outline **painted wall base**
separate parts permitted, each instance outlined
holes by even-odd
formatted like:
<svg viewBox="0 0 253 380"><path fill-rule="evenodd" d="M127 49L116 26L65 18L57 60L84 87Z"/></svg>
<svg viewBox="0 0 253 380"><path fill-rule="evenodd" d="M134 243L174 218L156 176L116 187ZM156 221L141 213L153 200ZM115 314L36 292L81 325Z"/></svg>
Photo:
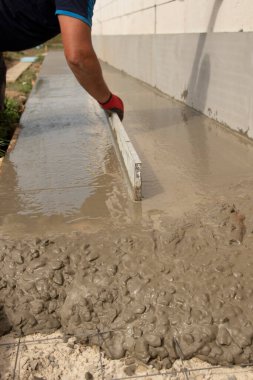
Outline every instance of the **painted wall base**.
<svg viewBox="0 0 253 380"><path fill-rule="evenodd" d="M99 58L117 68L157 88L167 94L183 102L210 117L228 126L234 130L241 132L253 139L253 32L245 33L178 34L111 36L93 36L93 43Z"/></svg>

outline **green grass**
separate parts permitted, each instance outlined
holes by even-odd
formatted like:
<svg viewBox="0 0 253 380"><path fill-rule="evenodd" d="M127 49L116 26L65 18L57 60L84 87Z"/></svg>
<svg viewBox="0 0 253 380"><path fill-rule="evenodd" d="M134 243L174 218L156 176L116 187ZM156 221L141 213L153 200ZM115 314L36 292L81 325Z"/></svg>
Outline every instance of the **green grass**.
<svg viewBox="0 0 253 380"><path fill-rule="evenodd" d="M14 99L8 98L6 99L5 100L5 106L4 111L0 113L0 157L4 156L5 152L8 147L10 141L14 132L16 125L18 122L20 118L21 111L19 102Z"/></svg>
<svg viewBox="0 0 253 380"><path fill-rule="evenodd" d="M37 73L36 69L34 64L30 66L30 68L25 71L16 82L8 84L8 89L20 92L21 94L28 95L32 89L33 85L34 80L35 81Z"/></svg>
<svg viewBox="0 0 253 380"><path fill-rule="evenodd" d="M6 98L5 101L4 111L0 112L0 157L3 157L15 130L16 126L19 121L22 111L23 107L23 103L19 98L23 97L27 98L32 89L34 83L36 79L39 67L44 58L42 54L37 55L37 61L30 66L20 77L15 83L7 83L7 89L15 92L16 95L15 98ZM19 61L21 53L17 53L8 53L8 59L14 61Z"/></svg>
<svg viewBox="0 0 253 380"><path fill-rule="evenodd" d="M5 125L9 125L15 123L16 123L19 121L20 113L20 106L17 100L10 98L6 98L5 101L5 106L4 111L0 113L0 126Z"/></svg>
<svg viewBox="0 0 253 380"><path fill-rule="evenodd" d="M22 102L17 98L8 98L8 96L5 100L4 110L0 114L0 157L3 157L15 130L16 126L20 119L22 108ZM22 75L16 82L12 84L8 84L8 89L16 91L18 93L27 97L31 90L32 90L33 84L36 78L36 69L34 63L29 69L25 71Z"/></svg>
<svg viewBox="0 0 253 380"><path fill-rule="evenodd" d="M44 59L44 54L47 50L54 49L62 49L61 35L59 35L36 48L18 52L5 52L4 56L7 66L9 67L19 62L21 57L26 56L36 56L37 58L36 62L31 65L21 76L15 83L7 83L7 89L11 90L24 97L27 98L32 89L34 83L36 79L39 68ZM16 126L19 121L22 111L22 102L16 98L6 98L4 111L0 113L0 157L3 157L15 130Z"/></svg>

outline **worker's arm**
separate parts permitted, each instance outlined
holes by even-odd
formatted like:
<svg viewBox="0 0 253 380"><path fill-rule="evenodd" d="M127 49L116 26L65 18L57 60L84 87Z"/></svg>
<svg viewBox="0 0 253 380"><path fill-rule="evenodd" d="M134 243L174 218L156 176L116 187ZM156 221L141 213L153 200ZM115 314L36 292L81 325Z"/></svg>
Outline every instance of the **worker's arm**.
<svg viewBox="0 0 253 380"><path fill-rule="evenodd" d="M103 78L101 67L93 48L91 38L91 30L89 26L79 19L63 15L58 15L66 59L71 69L79 82L87 92L97 100L104 109L108 111L117 112L121 119L123 118L123 102L116 96L111 94L111 93Z"/></svg>

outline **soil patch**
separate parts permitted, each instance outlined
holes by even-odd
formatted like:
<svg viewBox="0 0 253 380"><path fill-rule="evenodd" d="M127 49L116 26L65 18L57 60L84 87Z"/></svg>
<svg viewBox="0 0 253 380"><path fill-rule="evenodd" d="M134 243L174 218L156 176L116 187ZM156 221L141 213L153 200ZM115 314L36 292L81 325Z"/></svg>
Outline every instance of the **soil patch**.
<svg viewBox="0 0 253 380"><path fill-rule="evenodd" d="M29 69L24 72L18 80L14 83L8 84L5 93L6 97L5 101L4 110L0 114L0 157L4 156L7 149L12 138L14 132L18 125L19 120L21 115L24 110L25 104L28 96L32 88L41 65L41 63L34 63ZM7 66L11 66L11 62L15 62L15 59L7 61Z"/></svg>

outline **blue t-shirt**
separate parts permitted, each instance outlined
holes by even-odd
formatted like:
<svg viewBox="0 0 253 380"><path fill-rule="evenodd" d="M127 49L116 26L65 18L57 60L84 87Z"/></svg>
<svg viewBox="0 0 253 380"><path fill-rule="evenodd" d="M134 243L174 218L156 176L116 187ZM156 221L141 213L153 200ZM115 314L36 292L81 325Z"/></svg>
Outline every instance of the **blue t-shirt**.
<svg viewBox="0 0 253 380"><path fill-rule="evenodd" d="M79 19L86 23L91 27L92 23L93 10L96 0L0 0L0 51L15 51L22 50L36 46L46 41L60 33L60 29L57 15L65 15Z"/></svg>

